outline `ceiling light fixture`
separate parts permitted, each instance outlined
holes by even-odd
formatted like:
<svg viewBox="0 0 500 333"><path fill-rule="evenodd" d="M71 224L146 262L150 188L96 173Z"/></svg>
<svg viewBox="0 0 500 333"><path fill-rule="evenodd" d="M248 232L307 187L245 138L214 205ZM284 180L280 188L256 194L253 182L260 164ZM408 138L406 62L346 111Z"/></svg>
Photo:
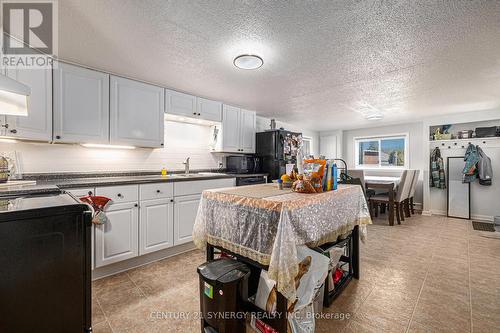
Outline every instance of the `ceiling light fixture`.
<svg viewBox="0 0 500 333"><path fill-rule="evenodd" d="M381 114L370 114L365 116L365 119L370 120L376 121L377 120L381 120L383 119L383 115Z"/></svg>
<svg viewBox="0 0 500 333"><path fill-rule="evenodd" d="M256 55L248 54L243 54L238 56L234 59L233 64L238 68L248 70L252 70L260 68L263 64L264 63L262 58Z"/></svg>

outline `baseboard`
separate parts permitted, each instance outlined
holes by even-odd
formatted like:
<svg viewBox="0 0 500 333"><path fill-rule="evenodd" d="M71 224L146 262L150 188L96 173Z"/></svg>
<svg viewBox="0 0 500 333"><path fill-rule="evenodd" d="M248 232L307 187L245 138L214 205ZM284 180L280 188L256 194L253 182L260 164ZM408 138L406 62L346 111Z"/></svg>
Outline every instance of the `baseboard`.
<svg viewBox="0 0 500 333"><path fill-rule="evenodd" d="M485 221L490 222L494 222L494 216L478 215L472 215L471 218L472 220Z"/></svg>
<svg viewBox="0 0 500 333"><path fill-rule="evenodd" d="M494 221L494 216L481 215L475 214L471 214L471 220L485 221L492 222ZM432 210L430 211L426 211L430 214L429 215L422 213L422 215L430 216L434 215L443 216L447 216L447 212L446 211L436 210Z"/></svg>
<svg viewBox="0 0 500 333"><path fill-rule="evenodd" d="M102 278L132 269L138 267L149 264L153 262L184 253L192 250L196 248L193 242L188 242L190 243L183 244L137 257L126 260L105 266L97 268L92 271L92 280L96 280Z"/></svg>
<svg viewBox="0 0 500 333"><path fill-rule="evenodd" d="M428 210L423 210L421 214L424 216L432 216L432 212Z"/></svg>

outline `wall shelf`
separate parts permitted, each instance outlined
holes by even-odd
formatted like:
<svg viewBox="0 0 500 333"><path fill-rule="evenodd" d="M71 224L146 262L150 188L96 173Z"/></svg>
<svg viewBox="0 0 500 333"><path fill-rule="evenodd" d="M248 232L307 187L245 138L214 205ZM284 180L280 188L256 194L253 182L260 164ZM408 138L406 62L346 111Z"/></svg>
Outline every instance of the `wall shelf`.
<svg viewBox="0 0 500 333"><path fill-rule="evenodd" d="M466 143L470 142L485 141L485 142L490 141L500 140L500 137L490 137L480 138L474 137L476 138L457 139L443 140L429 140L429 143L440 143L438 144L445 143L462 142L466 142Z"/></svg>

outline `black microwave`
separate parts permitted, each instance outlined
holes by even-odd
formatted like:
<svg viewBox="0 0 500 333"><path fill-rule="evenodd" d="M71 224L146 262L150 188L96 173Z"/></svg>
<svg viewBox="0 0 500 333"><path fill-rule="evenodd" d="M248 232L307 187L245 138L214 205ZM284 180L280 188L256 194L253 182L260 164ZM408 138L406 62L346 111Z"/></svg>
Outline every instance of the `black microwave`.
<svg viewBox="0 0 500 333"><path fill-rule="evenodd" d="M226 166L227 172L232 173L244 174L259 173L260 171L260 160L258 157L250 156L227 156L226 159Z"/></svg>

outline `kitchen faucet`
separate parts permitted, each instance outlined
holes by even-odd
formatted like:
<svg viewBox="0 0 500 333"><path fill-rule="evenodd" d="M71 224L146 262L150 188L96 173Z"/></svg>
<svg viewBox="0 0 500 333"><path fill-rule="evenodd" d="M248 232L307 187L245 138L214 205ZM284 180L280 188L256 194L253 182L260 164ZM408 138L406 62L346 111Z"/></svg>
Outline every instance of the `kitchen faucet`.
<svg viewBox="0 0 500 333"><path fill-rule="evenodd" d="M190 157L187 157L185 161L183 163L185 166L185 174L189 174L190 170L189 161L190 163Z"/></svg>

